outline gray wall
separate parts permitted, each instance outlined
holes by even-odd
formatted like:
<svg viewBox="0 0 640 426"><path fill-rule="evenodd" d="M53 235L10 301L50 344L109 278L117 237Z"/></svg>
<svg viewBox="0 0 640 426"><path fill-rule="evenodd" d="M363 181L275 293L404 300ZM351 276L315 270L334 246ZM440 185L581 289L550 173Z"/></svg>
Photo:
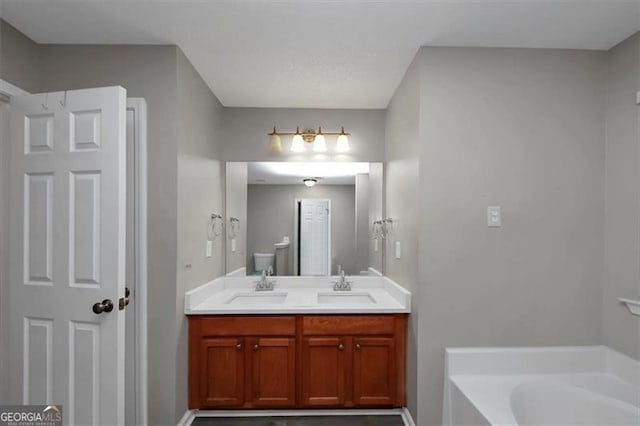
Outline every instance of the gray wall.
<svg viewBox="0 0 640 426"><path fill-rule="evenodd" d="M188 386L188 326L184 311L184 293L198 286L224 274L224 236L220 235L213 242L212 257L206 258L207 227L211 213L224 214L224 174L223 165L220 161L222 106L179 48L177 54L177 148L178 152L177 177L177 282L175 290L175 319L177 327L177 337L174 341L176 380L175 420L179 420L187 408Z"/></svg>
<svg viewBox="0 0 640 426"><path fill-rule="evenodd" d="M43 73L42 72L42 59L39 45L27 37L5 21L0 19L0 78L31 93L37 93L41 89Z"/></svg>
<svg viewBox="0 0 640 426"><path fill-rule="evenodd" d="M617 301L618 297L636 298L640 293L640 152L638 121L638 107L635 101L635 94L640 88L640 35L636 34L611 50L608 54L606 118L606 193L605 254L603 289L603 332L604 344L636 358L640 358L640 324L637 317L631 316L626 307Z"/></svg>
<svg viewBox="0 0 640 426"><path fill-rule="evenodd" d="M579 345L602 343L601 321L604 242L604 116L606 53L592 51L468 48L422 48L420 52L421 71L420 140L420 220L419 293L420 369L418 425L433 425L441 423L443 386L444 348L451 346ZM503 228L487 228L486 210L489 205L502 205Z"/></svg>
<svg viewBox="0 0 640 426"><path fill-rule="evenodd" d="M177 48L173 46L134 46L42 45L44 74L43 90L50 91L101 86L120 85L126 88L128 97L144 97L148 104L148 209L150 213L148 226L149 272L148 278L149 412L149 424L173 424L176 417L176 315L177 273L176 269L177 249L177 144L178 137L177 114Z"/></svg>
<svg viewBox="0 0 640 426"><path fill-rule="evenodd" d="M299 198L306 198L313 199L317 198L330 199L332 212L331 227L332 273L336 275L338 264L342 265L346 274L356 274L355 269L355 185L325 185L319 184L310 188L303 185L248 185L247 232L247 272L252 273L254 264L253 259L253 252L275 252L273 244L282 240L282 236L289 236L293 243L294 237L294 199ZM289 250L289 266L292 271L293 265L293 244L291 244Z"/></svg>
<svg viewBox="0 0 640 426"><path fill-rule="evenodd" d="M224 126L225 142L223 148L223 153L225 161L384 161L384 110L297 109L261 108L224 108ZM331 153L336 144L336 136L326 136L329 151L325 154L306 153L302 154L290 153L291 136L282 136L283 152L275 154L268 151L268 134L274 126L283 131L295 131L297 125L301 131L306 127L317 129L319 125L326 131L339 131L343 125L346 131L352 132L350 139L351 151L346 154Z"/></svg>
<svg viewBox="0 0 640 426"><path fill-rule="evenodd" d="M421 409L418 398L419 365L418 358L418 321L421 314L418 273L419 200L418 185L420 86L419 62L414 59L389 104L386 112L385 179L385 216L394 220L386 239L380 245L384 255L384 271L386 275L412 292L412 312L409 322L407 344L407 399L408 407L414 419L418 419L418 413ZM401 259L395 259L395 241L401 241Z"/></svg>
<svg viewBox="0 0 640 426"><path fill-rule="evenodd" d="M226 213L225 217L227 226L226 241L226 272L230 273L241 268L245 268L247 264L247 200L248 170L246 162L226 162ZM239 219L239 224L236 224L236 248L235 252L231 252L231 239L228 233L230 226L229 219L232 217Z"/></svg>

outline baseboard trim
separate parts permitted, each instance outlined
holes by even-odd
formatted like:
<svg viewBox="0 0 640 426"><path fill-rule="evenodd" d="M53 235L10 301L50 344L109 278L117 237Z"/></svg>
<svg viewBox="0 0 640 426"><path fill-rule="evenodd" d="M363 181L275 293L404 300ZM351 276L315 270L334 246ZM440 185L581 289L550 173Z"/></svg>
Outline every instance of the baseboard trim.
<svg viewBox="0 0 640 426"><path fill-rule="evenodd" d="M416 426L416 425L414 421L408 408L404 407L403 409L402 407L402 417L405 424L405 426Z"/></svg>
<svg viewBox="0 0 640 426"><path fill-rule="evenodd" d="M406 426L416 426L407 408L400 408L398 409L333 409L311 410L207 410L195 410L187 411L178 424L181 426L188 426L196 418L235 417L281 417L304 416L338 416L361 415L375 415L379 416L386 415L399 415Z"/></svg>
<svg viewBox="0 0 640 426"><path fill-rule="evenodd" d="M187 410L178 422L177 425L180 426L190 426L193 421L196 417L196 414L198 410Z"/></svg>

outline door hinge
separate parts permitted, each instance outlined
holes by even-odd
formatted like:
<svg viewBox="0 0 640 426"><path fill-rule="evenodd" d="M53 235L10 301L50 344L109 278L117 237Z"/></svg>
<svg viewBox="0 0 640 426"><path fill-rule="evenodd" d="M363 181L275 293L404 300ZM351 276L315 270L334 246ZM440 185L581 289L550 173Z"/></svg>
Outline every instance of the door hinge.
<svg viewBox="0 0 640 426"><path fill-rule="evenodd" d="M125 297L119 298L119 310L124 310L127 305L128 305L130 301L129 297L130 295L130 291L127 286L126 288L125 286Z"/></svg>

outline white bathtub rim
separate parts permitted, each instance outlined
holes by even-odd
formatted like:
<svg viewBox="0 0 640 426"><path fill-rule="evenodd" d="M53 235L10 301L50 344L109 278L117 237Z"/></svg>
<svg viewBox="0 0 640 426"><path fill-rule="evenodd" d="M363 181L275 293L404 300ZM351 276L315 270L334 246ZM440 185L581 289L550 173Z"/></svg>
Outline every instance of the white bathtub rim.
<svg viewBox="0 0 640 426"><path fill-rule="evenodd" d="M490 374L502 375L507 374L558 374L575 373L606 372L640 387L640 362L607 346L601 345L586 345L582 346L513 347L450 347L445 349L445 378L451 375ZM528 355L534 358L524 358ZM575 357L580 354L580 358Z"/></svg>
<svg viewBox="0 0 640 426"><path fill-rule="evenodd" d="M603 345L585 346L521 347L484 347L446 348L443 412L443 425L452 425L452 394L451 385L455 387L474 407L479 414L484 417L488 424L512 424L516 422L510 403L512 390L517 385L527 381L537 380L546 377L558 377L564 375L598 373L606 374L628 383L640 386L640 362ZM472 396L468 391L474 388L474 383L492 384L494 392L487 398L483 398L483 392L474 391ZM528 356L533 356L533 364ZM482 402L478 401L478 394Z"/></svg>

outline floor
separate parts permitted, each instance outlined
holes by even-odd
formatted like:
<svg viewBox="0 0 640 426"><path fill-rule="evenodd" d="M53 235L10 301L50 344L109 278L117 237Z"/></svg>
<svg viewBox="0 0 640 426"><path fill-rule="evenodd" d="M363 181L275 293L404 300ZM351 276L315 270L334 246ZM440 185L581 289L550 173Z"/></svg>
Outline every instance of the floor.
<svg viewBox="0 0 640 426"><path fill-rule="evenodd" d="M312 416L290 417L269 417L237 418L223 418L219 417L197 418L192 423L193 426L323 426L327 425L346 426L404 426L404 423L400 415L385 415L381 416L369 415L351 415L349 416Z"/></svg>

